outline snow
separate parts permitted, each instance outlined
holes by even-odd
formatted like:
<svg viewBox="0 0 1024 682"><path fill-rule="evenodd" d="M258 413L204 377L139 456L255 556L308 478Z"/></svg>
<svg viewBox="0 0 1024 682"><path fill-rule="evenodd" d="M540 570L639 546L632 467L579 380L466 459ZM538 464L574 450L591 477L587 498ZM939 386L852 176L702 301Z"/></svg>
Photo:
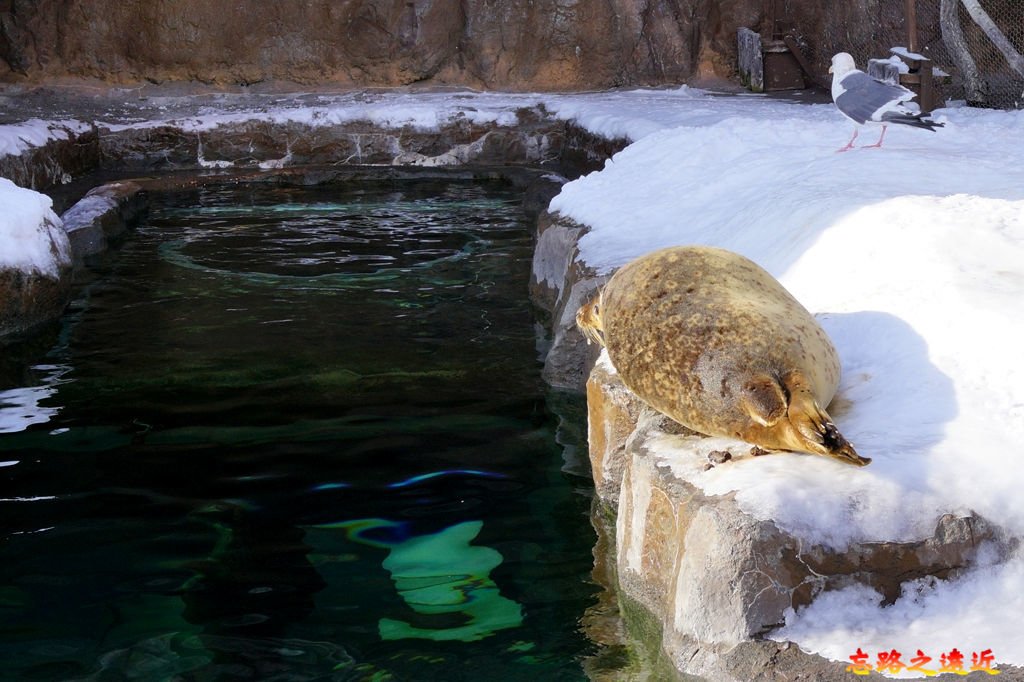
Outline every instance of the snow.
<svg viewBox="0 0 1024 682"><path fill-rule="evenodd" d="M19 187L5 178L0 178L0 205L4 209L0 217L0 269L19 269L27 274L36 273L55 278L59 276L60 265L70 263L70 244L59 219L53 211L51 199L43 194Z"/></svg>
<svg viewBox="0 0 1024 682"><path fill-rule="evenodd" d="M171 123L198 133L232 121L295 121L321 126L363 120L383 126L431 129L455 119L513 125L519 108L540 106L593 132L633 143L597 171L565 185L551 207L593 229L580 241L580 258L603 273L660 246L689 243L715 245L737 251L764 266L818 317L839 350L844 374L832 412L841 431L874 463L859 469L814 456L786 454L734 461L706 472L688 465L680 452L693 444L667 439L658 444L658 455L711 494L734 492L743 509L805 539L839 548L858 541L905 541L930 536L940 513L976 511L1015 537L1024 537L1024 468L1016 464L1024 422L1024 367L1017 348L1024 331L1024 150L1024 113L955 108L940 109L933 116L947 125L936 133L891 125L883 148L834 153L850 135L849 124L830 104L807 104L762 96L722 96L685 88L575 94L425 93L355 93L266 100L256 108L226 100L186 112L180 100L149 103L167 110L167 118L130 122L114 119L97 123L113 130ZM859 647L873 654L898 648L907 660L918 648L936 659L954 645L966 653L991 647L998 663L1024 665L1024 635L1014 620L1024 605L1024 555L1001 562L986 561L957 580L907 585L905 596L885 609L870 589L854 588L828 594L790 618L777 635L836 660L846 660ZM0 151L54 134L51 124L31 122L18 126L0 126ZM14 206L49 210L20 196ZM4 206L14 195L8 182L0 186ZM11 254L6 236L0 259Z"/></svg>
<svg viewBox="0 0 1024 682"><path fill-rule="evenodd" d="M793 454L747 459L704 472L684 463L681 440L659 442L659 456L711 494L734 492L743 509L760 518L770 518L799 537L841 549L853 541L906 541L931 536L940 513L975 511L1018 537L1024 536L1024 468L1015 464L1024 430L1024 369L1018 348L1024 332L1024 151L1016 142L1024 133L1024 113L945 108L934 115L948 124L937 133L892 127L883 148L834 153L849 129L831 105L802 105L761 99L700 97L682 102L663 127L652 131L649 114L633 129L636 142L609 160L603 169L566 185L551 207L593 228L580 242L580 258L604 273L652 249L675 244L709 244L743 253L770 271L819 319L839 350L844 372L834 416L840 429L873 464L859 469L819 457ZM837 660L846 660L860 645L866 651L933 652L992 648L997 662L1024 665L1024 635L1013 623L1024 593L1024 557L1016 555L1005 563L977 568L960 580L923 588L882 609L879 596L860 588L831 594L790 619L778 635Z"/></svg>
<svg viewBox="0 0 1024 682"><path fill-rule="evenodd" d="M289 96L223 95L215 97L164 96L135 101L119 98L110 102L110 112L98 114L93 124L112 133L172 126L187 132L200 134L221 126L299 123L315 127L361 122L388 129L410 128L427 132L458 120L480 125L512 126L517 123L519 110L546 106L562 118L573 118L593 132L609 137L633 140L671 124L675 116L673 109L679 101L700 101L708 98L703 93L684 86L667 90L642 90L576 94L509 94L461 90L437 92L363 91L336 93L295 93ZM66 138L69 131L82 132L91 126L75 120L47 121L34 119L18 124L0 125L0 155L19 153L29 147L38 146L56 138Z"/></svg>
<svg viewBox="0 0 1024 682"><path fill-rule="evenodd" d="M895 649L903 653L904 664L919 650L935 660L927 667L938 671L940 655L955 648L962 652L969 669L971 654L991 649L997 663L1021 664L1021 637L1014 618L1024 606L1024 562L1018 559L1002 565L984 561L967 575L955 581L917 580L905 584L901 598L889 608L878 608L881 596L866 586L854 586L822 595L779 633L779 637L797 641L802 647L836 660L845 660L859 648L871 654L870 663L875 664L878 652ZM911 678L916 675L905 673L894 677Z"/></svg>
<svg viewBox="0 0 1024 682"><path fill-rule="evenodd" d="M893 56L886 59L874 59L869 63L887 63L895 66L900 74L910 74L910 67L904 60L894 54Z"/></svg>
<svg viewBox="0 0 1024 682"><path fill-rule="evenodd" d="M73 226L84 227L99 219L105 214L117 207L117 199L104 192L90 192L64 212L62 219L67 230L73 231Z"/></svg>
<svg viewBox="0 0 1024 682"><path fill-rule="evenodd" d="M912 52L907 48L903 46L895 46L890 49L890 53L913 60L924 60L928 58L918 52Z"/></svg>

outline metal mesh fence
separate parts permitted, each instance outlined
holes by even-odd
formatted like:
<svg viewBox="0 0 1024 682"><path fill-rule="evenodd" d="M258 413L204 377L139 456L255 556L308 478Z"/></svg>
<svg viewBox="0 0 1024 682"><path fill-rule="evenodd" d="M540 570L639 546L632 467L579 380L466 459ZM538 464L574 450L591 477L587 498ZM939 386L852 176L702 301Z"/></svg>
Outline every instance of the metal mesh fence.
<svg viewBox="0 0 1024 682"><path fill-rule="evenodd" d="M1024 109L1024 0L855 0L816 0L824 5L832 18L820 32L808 31L806 27L795 26L794 36L812 65L821 73L826 69L831 55L840 51L850 52L862 69L872 59L891 57L890 48L901 47L930 59L933 65L945 75L936 81L939 105L946 99L966 100L970 105L1006 109ZM798 17L802 0L766 0ZM851 26L858 26L854 37L847 29Z"/></svg>
<svg viewBox="0 0 1024 682"><path fill-rule="evenodd" d="M1024 4L1023 0L958 0L954 17L952 10L947 10L942 26L947 50L951 61L950 68L956 76L954 83L959 86L961 96L972 104L1001 108L1024 108Z"/></svg>
<svg viewBox="0 0 1024 682"><path fill-rule="evenodd" d="M886 50L899 46L910 48L905 0L867 0L863 5L866 16L857 18L873 27L865 42L853 40L844 33L827 36L824 57L830 57L832 52L843 51L851 53L859 67L863 69L869 59L890 57ZM946 61L946 53L939 27L938 16L939 0L925 0L917 2L917 40L916 51L932 60L941 67Z"/></svg>
<svg viewBox="0 0 1024 682"><path fill-rule="evenodd" d="M974 106L1011 109L1024 107L1024 0L919 0L915 3L916 25L916 43L914 51L932 60L934 66L949 75L936 82L942 99L962 99ZM861 51L851 50L859 64L865 64L869 58L886 57L890 55L869 53L881 46L911 48L906 0L876 0L873 8L877 14L874 18L874 47L865 47Z"/></svg>

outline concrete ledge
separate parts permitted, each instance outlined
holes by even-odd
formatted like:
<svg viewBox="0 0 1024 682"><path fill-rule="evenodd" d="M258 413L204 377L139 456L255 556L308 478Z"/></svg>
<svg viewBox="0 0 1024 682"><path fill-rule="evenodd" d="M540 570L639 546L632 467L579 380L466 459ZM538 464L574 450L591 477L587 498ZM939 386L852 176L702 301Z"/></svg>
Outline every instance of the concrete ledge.
<svg viewBox="0 0 1024 682"><path fill-rule="evenodd" d="M210 129L192 131L176 125L98 130L98 144L103 167L144 171L178 169L229 169L258 168L266 170L291 166L328 164L347 165L402 165L447 166L470 164L539 165L557 161L562 149L562 124L524 113L519 116L520 123L512 126L480 125L461 119L427 132L410 127L388 128L365 122L316 125L298 122L276 122L253 119L222 124Z"/></svg>
<svg viewBox="0 0 1024 682"><path fill-rule="evenodd" d="M145 208L145 200L140 194L143 188L138 182L126 181L102 185L91 190L61 216L71 244L74 264L80 267L86 258L105 251L111 243L121 237Z"/></svg>
<svg viewBox="0 0 1024 682"><path fill-rule="evenodd" d="M81 132L70 128L60 131L60 137L18 153L0 156L0 174L21 186L44 191L99 173L126 175L152 172L240 170L271 170L314 165L349 166L419 166L450 167L466 165L543 167L571 177L600 166L606 157L625 146L626 141L608 141L555 118L541 106L517 110L514 123L477 123L459 116L430 131L408 126L389 126L366 121L269 121L254 113L207 128L192 130L190 119L137 126L100 126Z"/></svg>
<svg viewBox="0 0 1024 682"><path fill-rule="evenodd" d="M595 346L589 346L575 324L575 315L580 306L589 299L608 278L599 275L579 259L577 242L590 228L546 211L537 218L537 236L530 282L530 294L536 305L548 315L548 325L550 336L543 372L544 379L552 386L582 392L590 369L596 360L599 349Z"/></svg>

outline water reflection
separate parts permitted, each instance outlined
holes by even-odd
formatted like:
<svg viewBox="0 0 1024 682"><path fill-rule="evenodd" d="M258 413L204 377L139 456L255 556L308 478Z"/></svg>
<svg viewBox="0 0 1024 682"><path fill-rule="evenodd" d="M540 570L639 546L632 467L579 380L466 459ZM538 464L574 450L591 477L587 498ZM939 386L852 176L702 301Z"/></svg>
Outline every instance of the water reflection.
<svg viewBox="0 0 1024 682"><path fill-rule="evenodd" d="M379 629L382 639L424 638L439 641L451 640L474 641L492 635L498 630L519 627L523 621L522 609L519 604L501 595L497 586L490 578L490 573L502 563L503 556L493 548L469 545L483 527L482 521L470 521L455 525L435 534L412 538L392 548L382 567L390 572L400 596L412 610L419 614L434 616L459 614L469 620L464 625L444 627L415 626L405 621L387 618L379 619Z"/></svg>
<svg viewBox="0 0 1024 682"><path fill-rule="evenodd" d="M383 519L362 519L323 525L319 528L343 530L350 540L390 550L381 567L389 572L400 597L414 613L428 617L418 619L418 625L399 619L381 618L378 623L381 639L388 640L419 638L440 641L475 641L494 634L498 630L519 627L523 622L522 606L503 596L489 574L503 562L502 554L492 548L470 544L482 530L483 522L478 520L459 523L432 534L404 537L405 525ZM382 539L374 539L369 532L387 530Z"/></svg>
<svg viewBox="0 0 1024 682"><path fill-rule="evenodd" d="M43 405L56 394L57 386L66 381L65 376L71 368L65 365L39 365L31 368L34 373L41 373L40 385L18 387L0 391L0 433L14 433L22 431L33 425L47 423L60 412L60 407Z"/></svg>
<svg viewBox="0 0 1024 682"><path fill-rule="evenodd" d="M453 469L449 470L431 472L414 476L404 480L391 483L386 486L392 489L405 487L417 484L434 479L446 476L479 476L500 479L507 478L505 475L495 472L467 469Z"/></svg>

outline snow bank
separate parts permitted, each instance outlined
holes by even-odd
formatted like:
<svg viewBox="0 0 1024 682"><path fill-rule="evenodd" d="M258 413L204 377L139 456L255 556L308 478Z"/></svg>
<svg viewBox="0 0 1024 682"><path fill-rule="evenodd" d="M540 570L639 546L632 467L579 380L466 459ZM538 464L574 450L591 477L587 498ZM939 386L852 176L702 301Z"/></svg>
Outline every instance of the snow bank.
<svg viewBox="0 0 1024 682"><path fill-rule="evenodd" d="M815 456L788 454L736 462L689 477L709 493L735 492L741 507L758 518L769 518L797 536L841 548L853 540L915 540L931 534L940 513L973 510L1019 537L1024 535L1024 467L1018 466L1024 422L1024 369L1018 348L1024 329L1024 146L1024 113L947 109L935 114L948 125L936 133L893 126L883 148L836 153L851 131L831 105L804 106L755 98L714 98L691 92L657 128L646 118L620 127L639 140L609 160L605 168L566 185L551 207L594 228L580 241L581 258L604 272L648 251L673 244L710 244L743 253L769 270L819 318L837 346L845 372L832 413L842 431L873 464L861 470ZM919 647L938 659L940 651L993 648L997 662L1024 664L1024 636L1014 622L1024 587L1024 557L978 569L958 582L919 586L892 607L881 609L879 596L862 588L831 594L792 618L779 635L842 661L860 646L873 654L897 648L909 659ZM672 453L663 448L659 456L672 463Z"/></svg>
<svg viewBox="0 0 1024 682"><path fill-rule="evenodd" d="M879 609L880 596L868 587L855 586L824 594L797 616L791 616L789 623L776 637L798 642L803 648L836 660L847 660L859 648L870 655L869 663L876 666L878 652L900 651L905 666L918 651L933 659L925 668L938 672L942 655L956 649L964 655L966 672L970 667L972 655L990 650L996 662L1020 665L1024 651L1017 616L1024 607L1024 561L1019 558L1001 565L985 563L957 581L942 581L931 579L912 581L905 585L900 599L890 607ZM913 678L923 675L905 672L890 677Z"/></svg>
<svg viewBox="0 0 1024 682"><path fill-rule="evenodd" d="M59 276L60 267L70 262L70 245L60 220L52 209L51 198L37 192L19 187L7 179L0 178L0 206L4 206L0 218L0 269L16 269L29 273L37 273L55 278Z"/></svg>

